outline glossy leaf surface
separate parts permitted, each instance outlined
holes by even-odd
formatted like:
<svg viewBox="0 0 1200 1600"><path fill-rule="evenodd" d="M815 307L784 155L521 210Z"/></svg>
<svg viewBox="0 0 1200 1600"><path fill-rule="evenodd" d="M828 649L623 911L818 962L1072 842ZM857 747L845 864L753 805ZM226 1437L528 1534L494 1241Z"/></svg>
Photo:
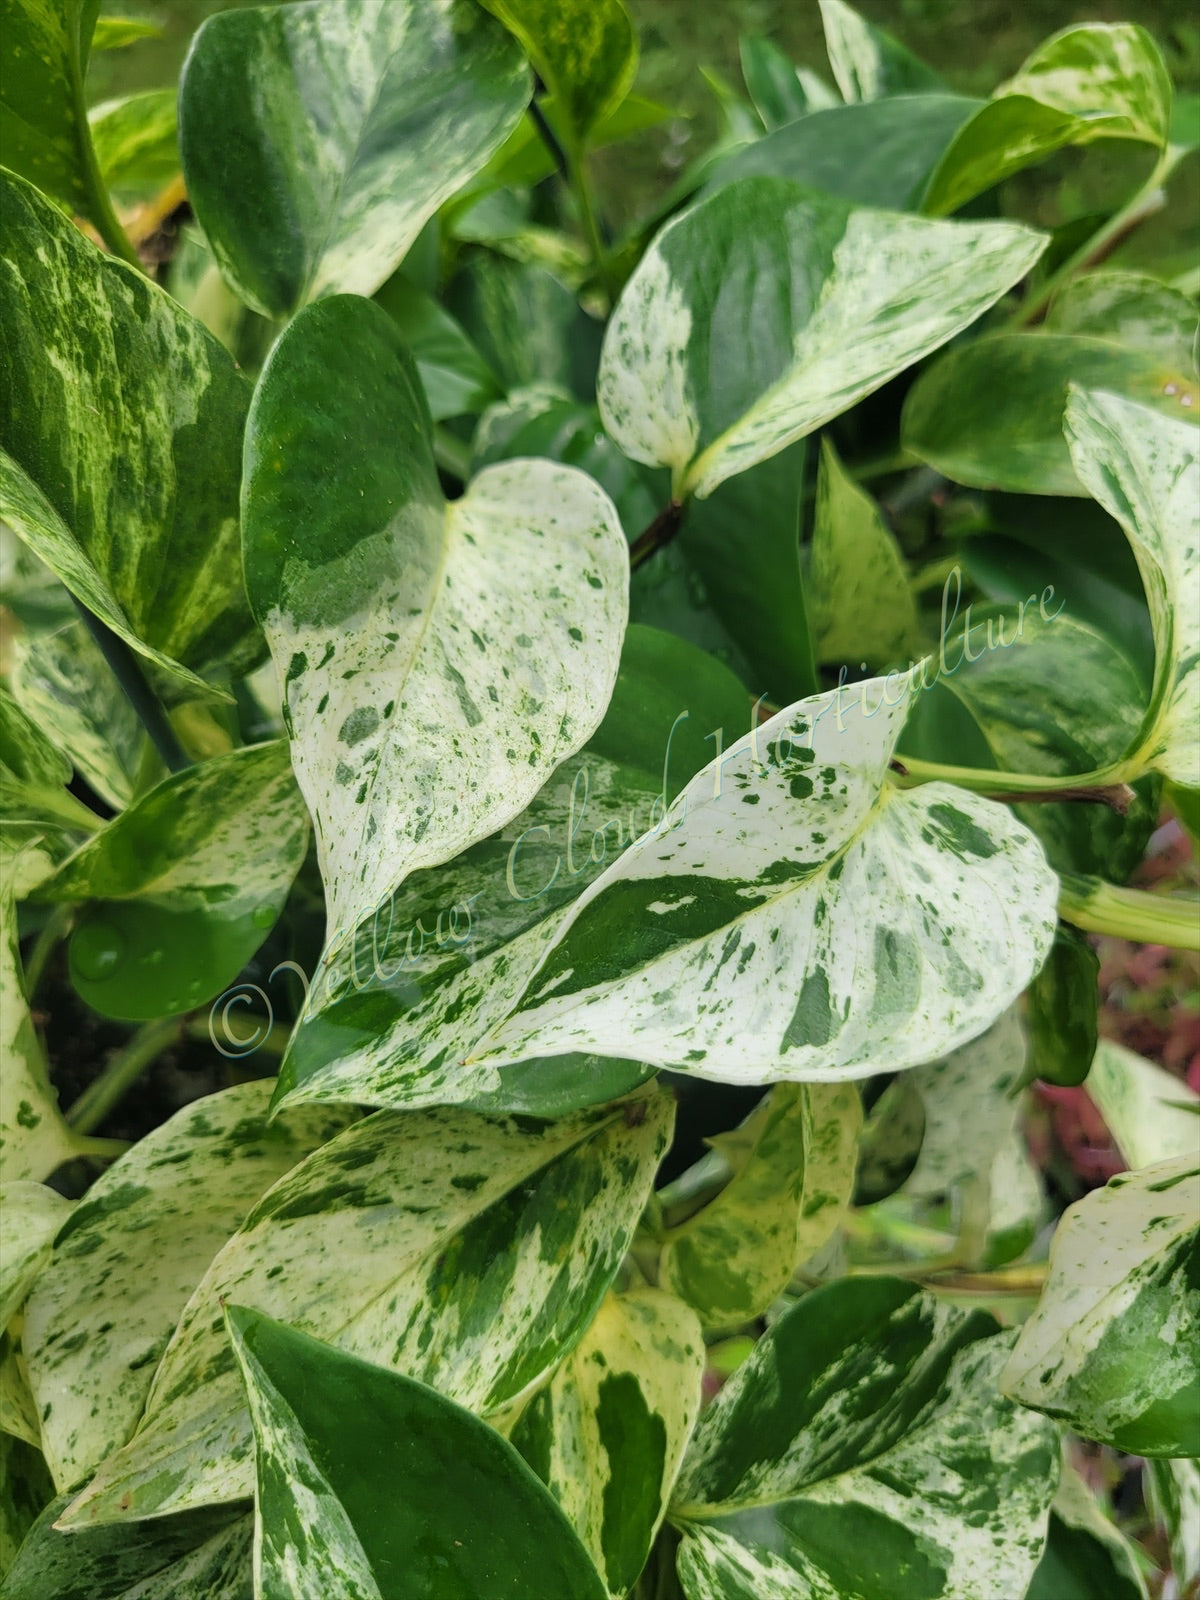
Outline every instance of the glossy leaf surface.
<svg viewBox="0 0 1200 1600"><path fill-rule="evenodd" d="M565 121L568 141L578 149L596 124L613 111L632 84L637 64L637 36L623 0L482 0L488 10L498 17L521 43Z"/></svg>

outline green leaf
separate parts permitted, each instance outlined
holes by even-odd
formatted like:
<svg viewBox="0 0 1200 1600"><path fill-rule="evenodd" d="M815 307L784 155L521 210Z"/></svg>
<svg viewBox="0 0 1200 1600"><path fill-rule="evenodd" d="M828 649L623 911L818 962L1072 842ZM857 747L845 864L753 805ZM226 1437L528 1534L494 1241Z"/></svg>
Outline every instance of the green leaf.
<svg viewBox="0 0 1200 1600"><path fill-rule="evenodd" d="M401 272L393 275L374 297L397 326L414 357L433 420L478 413L500 396L498 381L457 321L434 300Z"/></svg>
<svg viewBox="0 0 1200 1600"><path fill-rule="evenodd" d="M1186 1155L1118 1176L1066 1210L1052 1241L1048 1281L1034 1313L1024 1327L1001 1380L1004 1391L1024 1404L1058 1418L1078 1433L1131 1453L1156 1457L1200 1454L1200 1379L1194 1354L1200 1333L1200 1171L1194 1148Z"/></svg>
<svg viewBox="0 0 1200 1600"><path fill-rule="evenodd" d="M945 215L996 184L1066 146L1082 146L1106 137L1139 140L1161 147L1167 143L1172 97L1170 78L1157 45L1147 30L1132 24L1087 24L1062 31L1038 47L1009 82L961 129L931 177L921 208L928 214Z"/></svg>
<svg viewBox="0 0 1200 1600"><path fill-rule="evenodd" d="M1093 337L1045 332L997 333L950 350L922 374L910 392L902 415L902 446L960 484L1037 494L1074 495L1089 492L1078 476L1062 428L1070 386L1109 390L1153 406L1160 416L1177 419L1200 400L1200 387L1179 370L1167 366L1151 352Z"/></svg>
<svg viewBox="0 0 1200 1600"><path fill-rule="evenodd" d="M576 901L535 974L521 977L522 997L470 1054L492 1064L573 1049L597 1049L728 1082L838 1079L917 1064L978 1034L1022 990L1049 950L1056 883L1031 835L1003 808L940 783L898 792L886 777L906 711L909 676L895 673L900 695L879 679L792 705L730 747L688 785L656 827L636 841Z"/></svg>
<svg viewBox="0 0 1200 1600"><path fill-rule="evenodd" d="M72 776L71 764L32 716L27 713L6 684L0 683L0 814L5 822L40 823L86 833L98 827L98 818L64 788Z"/></svg>
<svg viewBox="0 0 1200 1600"><path fill-rule="evenodd" d="M231 1305L225 1315L250 1404L257 1441L258 1478L255 1565L256 1592L266 1600L285 1600L336 1593L350 1600L434 1600L439 1595L525 1594L532 1570L551 1593L601 1600L606 1593L586 1553L555 1503L510 1444L488 1426L425 1385L351 1356L254 1311Z"/></svg>
<svg viewBox="0 0 1200 1600"><path fill-rule="evenodd" d="M719 163L706 187L706 193L746 176L766 176L789 179L856 205L916 212L930 174L950 142L982 102L938 92L819 109L733 152Z"/></svg>
<svg viewBox="0 0 1200 1600"><path fill-rule="evenodd" d="M485 1416L499 1413L534 1390L585 1333L625 1254L671 1132L674 1108L671 1097L658 1094L552 1124L494 1119L463 1112L378 1113L326 1144L267 1192L216 1258L191 1300L155 1376L142 1425L128 1445L109 1458L62 1521L78 1527L240 1499L251 1491L253 1450L250 1421L223 1331L221 1307L231 1301L290 1318L297 1327L351 1354L430 1383L451 1399Z"/></svg>
<svg viewBox="0 0 1200 1600"><path fill-rule="evenodd" d="M900 547L873 499L846 474L828 437L823 442L808 577L808 604L818 662L858 662L860 655L868 667L886 666L902 658L915 640L917 616Z"/></svg>
<svg viewBox="0 0 1200 1600"><path fill-rule="evenodd" d="M819 0L827 51L836 82L846 102L871 101L893 96L902 96L942 86L938 75L914 56L889 34L873 25L842 0Z"/></svg>
<svg viewBox="0 0 1200 1600"><path fill-rule="evenodd" d="M71 1209L71 1202L44 1184L26 1181L6 1182L0 1188L0 1327L6 1327L21 1308L32 1286L49 1260L54 1237Z"/></svg>
<svg viewBox="0 0 1200 1600"><path fill-rule="evenodd" d="M1070 281L1054 300L1045 320L1046 327L1057 332L1114 339L1126 347L1137 348L1153 356L1166 366L1192 375L1196 371L1198 318L1195 303L1175 289L1150 276L1130 271L1107 270L1089 273Z"/></svg>
<svg viewBox="0 0 1200 1600"><path fill-rule="evenodd" d="M94 792L118 810L130 804L143 748L144 729L84 624L77 620L47 632L24 631L15 642L11 688L17 703L31 721L51 735L62 749L69 750L76 769L84 776Z"/></svg>
<svg viewBox="0 0 1200 1600"><path fill-rule="evenodd" d="M1047 1545L1024 1600L1148 1600L1148 1591L1140 1570L1138 1551L1110 1521L1079 1474L1064 1462L1062 1477L1051 1510Z"/></svg>
<svg viewBox="0 0 1200 1600"><path fill-rule="evenodd" d="M88 138L84 96L84 80L99 0L9 0L5 7L0 99L0 142L6 166L27 178L54 199L93 220L95 171Z"/></svg>
<svg viewBox="0 0 1200 1600"><path fill-rule="evenodd" d="M143 39L162 37L163 28L153 21L131 17L110 17L102 16L97 19L91 41L92 51L102 51L124 48Z"/></svg>
<svg viewBox="0 0 1200 1600"><path fill-rule="evenodd" d="M0 1432L0 1582L5 1580L20 1547L42 1508L53 1497L53 1488L37 1448L23 1439ZM6 1599L12 1592L6 1581L3 1591Z"/></svg>
<svg viewBox="0 0 1200 1600"><path fill-rule="evenodd" d="M871 1108L859 1140L853 1199L857 1207L872 1205L898 1191L916 1167L924 1137L925 1125L925 1100L909 1072L893 1078Z"/></svg>
<svg viewBox="0 0 1200 1600"><path fill-rule="evenodd" d="M854 1155L863 1116L857 1092L848 1085L801 1085L777 1084L735 1133L709 1140L714 1152L699 1163L691 1182L707 1185L726 1179L718 1194L666 1235L660 1261L660 1284L695 1308L706 1328L735 1328L762 1314L785 1290L797 1266L823 1246L836 1230L848 1205L854 1177Z"/></svg>
<svg viewBox="0 0 1200 1600"><path fill-rule="evenodd" d="M652 1288L608 1295L580 1344L527 1406L513 1432L513 1442L559 1501L615 1600L622 1600L641 1572L665 1512L685 1448L700 1409L705 1352L700 1327L693 1312L672 1297Z"/></svg>
<svg viewBox="0 0 1200 1600"><path fill-rule="evenodd" d="M731 674L697 650L660 632L634 625L628 630L609 712L584 753L561 766L521 816L444 867L414 873L395 894L381 898L344 950L328 952L318 968L281 1071L280 1096L399 1106L471 1101L523 1109L522 1100L546 1095L546 1115L568 1095L577 1107L609 1098L644 1070L629 1061L616 1063L585 1054L554 1066L539 1061L514 1063L512 1070L465 1062L488 1023L503 1017L560 921L564 908L603 868L605 861L658 820L677 791L707 760L716 738L732 740L750 721L749 699Z"/></svg>
<svg viewBox="0 0 1200 1600"><path fill-rule="evenodd" d="M338 292L371 294L390 276L437 207L474 174L512 131L529 98L528 74L517 49L501 27L465 0L390 0L385 6L362 0L306 0L298 5L241 10L209 16L193 42L180 87L181 144L188 192L224 275L249 305L269 316L286 317L307 301Z"/></svg>
<svg viewBox="0 0 1200 1600"><path fill-rule="evenodd" d="M235 978L274 926L305 855L309 836L308 819L289 766L285 744L278 742L235 750L169 776L85 844L35 891L39 899L59 902L86 901L69 944L71 980L85 1000L104 1015L139 1020L185 1011L212 998Z"/></svg>
<svg viewBox="0 0 1200 1600"><path fill-rule="evenodd" d="M1146 1461L1146 1482L1149 1504L1158 1526L1164 1528L1168 1537L1172 1571L1182 1585L1200 1576L1200 1461L1180 1458Z"/></svg>
<svg viewBox="0 0 1200 1600"><path fill-rule="evenodd" d="M581 309L574 293L551 272L536 264L511 261L492 252L473 252L450 286L445 300L506 390L533 384L556 384L588 404L594 390L601 331L599 323Z"/></svg>
<svg viewBox="0 0 1200 1600"><path fill-rule="evenodd" d="M622 0L481 0L484 5L515 35L559 108L565 123L570 147L581 150L594 126L613 111L631 88L637 67L638 43L634 26Z"/></svg>
<svg viewBox="0 0 1200 1600"><path fill-rule="evenodd" d="M1135 1169L1194 1152L1200 1132L1200 1096L1185 1081L1110 1039L1099 1040L1087 1082L1088 1097L1094 1102L1127 1163Z"/></svg>
<svg viewBox="0 0 1200 1600"><path fill-rule="evenodd" d="M25 856L37 849L36 837L0 858L4 869L0 876L0 1184L26 1180L41 1181L78 1153L77 1144L62 1116L27 1001L18 944L17 919L14 892Z"/></svg>
<svg viewBox="0 0 1200 1600"><path fill-rule="evenodd" d="M54 1526L70 1500L62 1495L47 1506L28 1534L4 1587L5 1600L253 1600L252 1554L254 1526L251 1514L231 1514L222 1507L179 1516L62 1533Z"/></svg>
<svg viewBox="0 0 1200 1600"><path fill-rule="evenodd" d="M1030 1039L1030 1074L1055 1085L1078 1085L1088 1076L1098 1042L1099 956L1085 936L1068 924L1060 924L1049 959L1030 985L1027 1004L1027 1017Z"/></svg>
<svg viewBox="0 0 1200 1600"><path fill-rule="evenodd" d="M315 818L331 937L343 937L413 870L451 857L518 814L562 759L580 747L600 722L615 675L627 611L627 552L616 510L600 488L578 471L542 461L507 462L479 474L461 499L446 504L434 470L428 414L411 358L385 313L356 297L337 297L299 316L275 346L256 392L247 438L244 510L246 584L271 646L298 780ZM294 529L300 517L307 529L304 556L295 552Z"/></svg>
<svg viewBox="0 0 1200 1600"><path fill-rule="evenodd" d="M57 1233L52 1258L37 1279L25 1310L23 1352L42 1421L42 1445L58 1489L75 1488L135 1431L159 1359L188 1300L213 1259L267 1188L346 1124L347 1115L305 1108L267 1123L271 1082L255 1080L193 1102L148 1134L100 1176Z"/></svg>
<svg viewBox="0 0 1200 1600"><path fill-rule="evenodd" d="M65 217L21 180L0 174L0 213L5 241L0 267L0 330L10 377L0 413L0 513L82 602L136 649L207 695L198 673L240 674L256 663L262 647L245 599L238 550L237 504L243 422L250 389L225 350L163 290L93 247Z"/></svg>
<svg viewBox="0 0 1200 1600"><path fill-rule="evenodd" d="M99 104L89 112L91 134L104 184L111 189L151 189L165 184L181 170L177 134L177 98L174 89L146 91Z"/></svg>
<svg viewBox="0 0 1200 1600"><path fill-rule="evenodd" d="M793 122L809 113L838 104L837 97L813 72L796 67L779 47L766 37L742 35L739 39L739 55L746 88L768 132Z"/></svg>
<svg viewBox="0 0 1200 1600"><path fill-rule="evenodd" d="M1124 528L1138 562L1154 628L1156 660L1153 697L1135 749L1126 760L1154 768L1178 784L1200 789L1200 657L1194 644L1200 632L1200 543L1196 537L1195 507L1200 503L1200 430L1190 421L1170 420L1118 396L1075 389L1068 402L1065 423L1074 468L1084 486Z"/></svg>
<svg viewBox="0 0 1200 1600"><path fill-rule="evenodd" d="M988 1314L963 1312L892 1278L845 1279L811 1292L771 1327L700 1420L686 1459L671 1517L684 1531L678 1566L688 1600L746 1600L767 1595L890 1600L913 1596L1023 1595L1040 1555L1059 1466L1055 1429L998 1395L994 1377L1009 1343Z"/></svg>
<svg viewBox="0 0 1200 1600"><path fill-rule="evenodd" d="M775 453L837 415L966 327L1027 271L1044 248L1042 237L1014 224L941 223L861 210L774 178L750 178L720 189L662 230L629 281L606 330L597 395L607 429L626 454L643 463L671 467L675 497L709 494L719 483ZM778 285L768 307L755 287L767 276Z"/></svg>

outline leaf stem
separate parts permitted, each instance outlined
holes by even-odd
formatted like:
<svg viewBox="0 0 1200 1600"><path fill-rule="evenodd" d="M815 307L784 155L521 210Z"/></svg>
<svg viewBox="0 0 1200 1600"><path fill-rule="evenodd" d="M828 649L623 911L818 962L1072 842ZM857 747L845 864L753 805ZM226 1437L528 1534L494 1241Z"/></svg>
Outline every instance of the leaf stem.
<svg viewBox="0 0 1200 1600"><path fill-rule="evenodd" d="M1038 291L1025 300L1009 323L1011 330L1021 329L1041 320L1052 301L1074 276L1101 261L1136 227L1163 208L1165 201L1163 186L1185 151L1183 147L1167 144L1162 150L1150 176L1125 206L1121 208L1050 276Z"/></svg>
<svg viewBox="0 0 1200 1600"><path fill-rule="evenodd" d="M27 997L31 1006L52 954L69 930L74 913L74 907L67 902L54 907L36 938L25 966L25 988Z"/></svg>
<svg viewBox="0 0 1200 1600"><path fill-rule="evenodd" d="M441 425L433 427L433 451L436 464L445 474L466 485L470 478L471 456L469 448Z"/></svg>
<svg viewBox="0 0 1200 1600"><path fill-rule="evenodd" d="M634 571L658 551L673 540L682 524L685 507L684 502L672 499L630 546L630 568Z"/></svg>
<svg viewBox="0 0 1200 1600"><path fill-rule="evenodd" d="M1116 886L1092 877L1063 874L1060 878L1059 911L1064 920L1086 931L1118 937L1132 941L1200 952L1200 900L1184 896L1171 896Z"/></svg>
<svg viewBox="0 0 1200 1600"><path fill-rule="evenodd" d="M124 1046L113 1054L104 1070L73 1103L66 1113L66 1122L77 1134L90 1134L119 1103L158 1056L183 1036L182 1018L176 1016L153 1021L140 1028Z"/></svg>
<svg viewBox="0 0 1200 1600"><path fill-rule="evenodd" d="M898 773L902 787L910 787L932 781L948 782L975 793L1002 798L1009 803L1083 798L1111 803L1114 798L1120 801L1127 774L1120 764L1083 774L1052 775L1003 772L992 769L968 768L911 758L901 753L898 757Z"/></svg>
<svg viewBox="0 0 1200 1600"><path fill-rule="evenodd" d="M125 641L77 599L75 603L88 630L104 657L169 772L178 772L191 765L160 702L152 689L133 651Z"/></svg>
<svg viewBox="0 0 1200 1600"><path fill-rule="evenodd" d="M71 52L70 73L70 90L79 150L83 166L83 176L89 199L88 216L110 252L141 273L145 273L145 267L116 215L98 163L88 118L82 68L78 52Z"/></svg>

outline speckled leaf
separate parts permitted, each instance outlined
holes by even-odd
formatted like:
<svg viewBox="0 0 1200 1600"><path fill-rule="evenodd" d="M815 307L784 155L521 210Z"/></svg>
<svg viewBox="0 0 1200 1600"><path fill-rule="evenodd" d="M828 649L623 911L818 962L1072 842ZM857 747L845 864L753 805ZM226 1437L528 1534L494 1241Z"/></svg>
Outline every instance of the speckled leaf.
<svg viewBox="0 0 1200 1600"><path fill-rule="evenodd" d="M1147 274L1120 270L1106 270L1087 273L1071 281L1054 300L1045 318L1045 326L1053 331L1114 339L1123 345L1151 353L1167 366L1191 374L1197 367L1197 340L1200 324L1195 303L1178 290Z"/></svg>
<svg viewBox="0 0 1200 1600"><path fill-rule="evenodd" d="M1183 371L1166 366L1155 354L1094 337L1046 332L999 333L953 348L923 372L908 395L902 418L903 447L958 483L1030 494L1077 495L1089 492L1079 477L1062 428L1069 387L1103 388L1156 407L1156 426L1183 417L1200 402L1200 386Z"/></svg>
<svg viewBox="0 0 1200 1600"><path fill-rule="evenodd" d="M0 1182L41 1181L78 1152L76 1143L62 1116L28 1006L19 951L14 886L23 855L38 849L34 840L10 856L0 854Z"/></svg>
<svg viewBox="0 0 1200 1600"><path fill-rule="evenodd" d="M517 37L559 108L568 142L577 150L583 146L591 129L623 99L633 82L637 64L637 36L623 0L481 0L484 5Z"/></svg>
<svg viewBox="0 0 1200 1600"><path fill-rule="evenodd" d="M1010 1343L987 1313L962 1311L893 1278L843 1279L810 1293L769 1329L702 1418L687 1454L671 1516L684 1532L678 1565L688 1600L830 1600L853 1594L861 1600L928 1600L934 1596L1023 1595L1040 1556L1060 1462L1055 1429L999 1395L994 1377Z"/></svg>
<svg viewBox="0 0 1200 1600"><path fill-rule="evenodd" d="M836 82L846 102L869 101L940 87L940 80L935 72L911 54L889 34L870 23L843 0L819 0L827 52Z"/></svg>
<svg viewBox="0 0 1200 1600"><path fill-rule="evenodd" d="M1098 1043L1087 1081L1088 1097L1094 1102L1127 1163L1135 1169L1194 1152L1200 1142L1200 1094L1179 1077L1112 1040L1103 1038Z"/></svg>
<svg viewBox="0 0 1200 1600"><path fill-rule="evenodd" d="M357 298L340 297L305 310L277 343L256 392L247 439L245 506L246 575L251 600L267 631L288 721L297 778L314 815L332 937L342 937L410 872L450 858L518 814L558 764L584 743L600 722L615 676L627 611L627 547L616 511L599 486L575 470L536 460L500 464L478 475L458 501L444 502L434 468L427 410L413 363L392 323L379 308ZM307 529L303 555L294 544L297 521Z"/></svg>
<svg viewBox="0 0 1200 1600"><path fill-rule="evenodd" d="M109 189L144 191L164 185L180 172L177 130L177 96L174 89L154 89L106 101L92 108L89 115L91 134L103 180Z"/></svg>
<svg viewBox="0 0 1200 1600"><path fill-rule="evenodd" d="M847 475L827 437L822 446L808 578L807 597L817 661L858 663L861 656L869 667L878 668L900 660L915 641L916 611L899 545L874 500Z"/></svg>
<svg viewBox="0 0 1200 1600"><path fill-rule="evenodd" d="M1120 522L1134 550L1149 605L1155 640L1155 676L1152 700L1132 758L1153 767L1178 784L1200 789L1200 620L1200 533L1196 512L1200 501L1200 431L1191 420L1166 420L1153 411L1115 395L1073 390L1067 406L1065 424L1074 468L1086 489Z"/></svg>
<svg viewBox="0 0 1200 1600"><path fill-rule="evenodd" d="M70 1499L63 1495L50 1503L32 1528L5 1583L4 1600L253 1600L252 1555L254 1524L251 1515L212 1508L181 1516L67 1533L58 1532L54 1525Z"/></svg>
<svg viewBox="0 0 1200 1600"><path fill-rule="evenodd" d="M308 819L281 741L237 750L170 775L84 845L35 891L38 898L50 901L86 901L70 940L69 963L72 982L89 1004L105 1015L135 1020L185 1011L213 997L235 978L275 924L308 847Z"/></svg>
<svg viewBox="0 0 1200 1600"><path fill-rule="evenodd" d="M5 242L0 260L0 345L9 377L0 411L0 513L78 598L139 650L157 662L234 675L255 664L262 646L246 602L238 553L237 505L243 424L250 390L225 349L166 293L136 271L98 251L61 212L21 180L0 174L0 214Z"/></svg>
<svg viewBox="0 0 1200 1600"><path fill-rule="evenodd" d="M1175 1575L1184 1585L1200 1576L1200 1460L1177 1458L1160 1460L1151 1459L1146 1462L1148 1500L1158 1525L1164 1528L1168 1537L1172 1567Z"/></svg>
<svg viewBox="0 0 1200 1600"><path fill-rule="evenodd" d="M475 1057L494 1063L590 1047L729 1082L844 1078L915 1065L976 1035L1022 990L1050 948L1056 883L1035 840L1003 807L938 783L900 793L886 776L906 711L908 680L898 674L899 696L893 700L888 678L798 702L731 746L687 786L655 830L641 837L581 895L510 1018L476 1048Z"/></svg>
<svg viewBox="0 0 1200 1600"><path fill-rule="evenodd" d="M657 821L682 784L707 762L716 735L730 743L750 722L749 699L730 673L697 649L652 629L632 625L627 631L614 693L603 723L583 753L562 765L519 818L442 867L416 872L394 894L382 896L343 950L328 953L319 965L281 1070L279 1097L341 1100L399 1107L463 1102L504 1104L513 1093L513 1109L538 1109L521 1103L545 1079L536 1060L515 1064L512 1071L464 1061L487 1027L501 1020L552 938L566 907L620 850ZM560 1093L575 1076L575 1109L625 1091L642 1071L625 1062L626 1082L613 1078L615 1064L590 1054L574 1057L574 1071L560 1076Z"/></svg>
<svg viewBox="0 0 1200 1600"><path fill-rule="evenodd" d="M436 208L480 168L516 125L529 97L529 78L519 50L498 23L464 0L305 0L299 4L218 13L203 23L185 65L180 92L181 147L189 196L227 280L252 307L268 315L287 316L306 301L341 291L370 295L389 277Z"/></svg>
<svg viewBox="0 0 1200 1600"><path fill-rule="evenodd" d="M1103 138L1133 139L1163 146L1167 138L1172 96L1170 78L1157 46L1147 30L1132 24L1090 24L1065 30L1043 43L1019 70L959 132L931 177L922 208L930 215L945 215L1013 174L1070 145L1084 145Z"/></svg>
<svg viewBox="0 0 1200 1600"><path fill-rule="evenodd" d="M18 1313L0 1332L0 1434L20 1439L37 1449L40 1457L40 1426L22 1353L22 1316Z"/></svg>
<svg viewBox="0 0 1200 1600"><path fill-rule="evenodd" d="M606 1594L588 1556L553 1499L505 1439L465 1410L419 1382L363 1361L260 1314L231 1304L226 1319L246 1389L257 1441L255 1588L262 1600L322 1600L336 1592L340 1600L411 1600L439 1594L524 1594L533 1569L549 1593L599 1600Z"/></svg>
<svg viewBox="0 0 1200 1600"><path fill-rule="evenodd" d="M705 1351L696 1314L670 1296L652 1288L608 1296L582 1341L523 1412L512 1436L514 1444L556 1497L586 1547L613 1600L623 1600L643 1568L666 1509L684 1451L700 1409Z"/></svg>
<svg viewBox="0 0 1200 1600"><path fill-rule="evenodd" d="M83 623L78 620L49 632L23 631L15 642L11 684L14 697L29 719L54 738L96 793L119 811L130 803L143 745L144 729Z"/></svg>
<svg viewBox="0 0 1200 1600"><path fill-rule="evenodd" d="M24 709L6 683L0 682L0 815L7 825L39 824L86 834L99 826L99 818L65 789L72 776L71 764L40 721Z"/></svg>
<svg viewBox="0 0 1200 1600"><path fill-rule="evenodd" d="M26 1307L22 1347L42 1419L43 1448L59 1489L74 1488L129 1438L138 1423L156 1365L188 1299L215 1256L267 1188L315 1148L346 1125L347 1114L302 1107L267 1124L271 1083L258 1079L193 1102L143 1138L99 1178L57 1234L52 1259L38 1279Z"/></svg>
<svg viewBox="0 0 1200 1600"><path fill-rule="evenodd" d="M251 1424L224 1331L223 1303L252 1305L361 1358L432 1384L451 1399L485 1416L499 1412L532 1391L583 1335L625 1255L670 1134L674 1108L669 1096L655 1094L552 1124L489 1118L462 1111L377 1113L324 1146L266 1194L215 1260L190 1302L154 1378L144 1422L127 1447L110 1457L67 1515L70 1526L155 1515L249 1494L253 1472Z"/></svg>
<svg viewBox="0 0 1200 1600"><path fill-rule="evenodd" d="M1051 1509L1047 1545L1024 1600L1148 1600L1148 1591L1139 1564L1139 1552L1107 1516L1080 1475L1064 1460L1062 1475Z"/></svg>
<svg viewBox="0 0 1200 1600"><path fill-rule="evenodd" d="M706 1183L727 1180L715 1197L666 1234L660 1259L660 1284L695 1308L706 1328L735 1328L762 1314L785 1290L798 1264L824 1246L844 1214L854 1182L856 1143L863 1119L858 1094L851 1085L777 1084L734 1134L708 1140L714 1151L700 1163Z"/></svg>
<svg viewBox="0 0 1200 1600"><path fill-rule="evenodd" d="M100 0L6 0L3 16L3 46L0 52L0 142L6 166L34 182L40 189L80 214L91 216L94 201L88 180L91 166L84 101L84 78Z"/></svg>
<svg viewBox="0 0 1200 1600"><path fill-rule="evenodd" d="M0 1328L6 1327L23 1304L33 1284L49 1260L53 1238L71 1211L71 1202L43 1184L27 1181L16 1181L0 1184Z"/></svg>
<svg viewBox="0 0 1200 1600"><path fill-rule="evenodd" d="M1020 1018L1012 1007L983 1035L939 1060L915 1069L910 1076L924 1100L925 1131L917 1163L901 1192L926 1201L945 1197L952 1205L961 1240L975 1242L979 1263L1011 1258L1032 1244L1043 1203L1041 1186L1020 1131L1021 1101L1014 1095L1023 1078L1027 1046Z"/></svg>
<svg viewBox="0 0 1200 1600"><path fill-rule="evenodd" d="M1200 1163L1193 1148L1187 1155L1118 1176L1066 1210L1052 1242L1048 1280L1036 1310L1024 1327L1002 1379L1006 1394L1061 1420L1079 1434L1146 1457L1200 1455L1200 1375L1196 1353L1200 1340Z"/></svg>
<svg viewBox="0 0 1200 1600"><path fill-rule="evenodd" d="M627 284L605 335L597 395L606 428L627 455L640 462L671 467L676 496L709 494L721 481L778 452L848 408L966 327L1028 271L1045 246L1043 236L1011 223L947 223L861 210L780 179L761 177L730 183L663 228ZM767 276L777 285L768 306L756 289Z"/></svg>

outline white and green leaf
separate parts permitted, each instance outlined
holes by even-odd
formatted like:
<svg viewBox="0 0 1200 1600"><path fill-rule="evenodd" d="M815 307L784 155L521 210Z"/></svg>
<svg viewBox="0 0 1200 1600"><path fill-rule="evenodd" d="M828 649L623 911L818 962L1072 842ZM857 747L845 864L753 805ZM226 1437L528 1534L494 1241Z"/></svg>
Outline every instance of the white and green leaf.
<svg viewBox="0 0 1200 1600"><path fill-rule="evenodd" d="M70 1212L71 1202L43 1184L21 1179L0 1184L0 1328L6 1327L24 1303L32 1286L49 1260L54 1237Z"/></svg>
<svg viewBox="0 0 1200 1600"><path fill-rule="evenodd" d="M1110 1039L1100 1039L1086 1079L1087 1092L1129 1166L1136 1169L1195 1152L1200 1138L1200 1096L1186 1081Z"/></svg>
<svg viewBox="0 0 1200 1600"><path fill-rule="evenodd" d="M826 47L833 75L845 101L849 103L871 101L941 87L938 76L882 29L875 27L843 0L819 0Z"/></svg>

